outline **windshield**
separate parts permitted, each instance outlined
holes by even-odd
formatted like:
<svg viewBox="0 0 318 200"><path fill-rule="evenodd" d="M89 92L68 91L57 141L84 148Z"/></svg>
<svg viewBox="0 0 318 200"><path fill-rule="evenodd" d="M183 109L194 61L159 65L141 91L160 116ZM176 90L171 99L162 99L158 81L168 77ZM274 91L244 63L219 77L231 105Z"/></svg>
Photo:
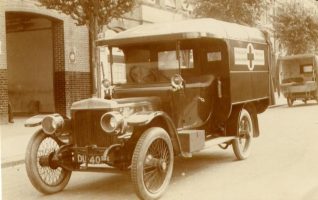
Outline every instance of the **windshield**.
<svg viewBox="0 0 318 200"><path fill-rule="evenodd" d="M170 78L175 74L179 73L179 63L177 57L176 45L175 44L163 45L147 45L131 46L121 49L123 53L124 62L120 63L114 61L112 69L113 77L113 84L144 84L159 83L170 82ZM179 52L180 62L180 69L185 70L189 69L190 70L194 68L194 57L193 59L194 50L186 46L181 48Z"/></svg>

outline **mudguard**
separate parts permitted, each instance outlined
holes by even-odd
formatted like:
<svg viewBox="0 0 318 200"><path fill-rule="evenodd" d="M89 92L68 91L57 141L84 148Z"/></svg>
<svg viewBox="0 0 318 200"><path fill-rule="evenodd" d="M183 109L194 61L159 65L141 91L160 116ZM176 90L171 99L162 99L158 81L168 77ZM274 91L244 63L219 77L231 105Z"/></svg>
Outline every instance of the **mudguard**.
<svg viewBox="0 0 318 200"><path fill-rule="evenodd" d="M25 127L33 127L41 125L42 120L47 116L49 115L37 115L32 117L27 119L24 124Z"/></svg>
<svg viewBox="0 0 318 200"><path fill-rule="evenodd" d="M253 121L254 135L252 136L257 137L258 137L260 133L259 128L257 114L256 108L255 108L254 104L244 104L246 105L240 104L242 105L237 105L232 107L232 109L230 117L227 121L226 126L226 135L229 136L237 136L238 134L238 121L239 115L243 107L247 109L250 113L251 117Z"/></svg>
<svg viewBox="0 0 318 200"><path fill-rule="evenodd" d="M178 135L177 130L172 120L165 112L159 111L141 111L143 112L138 112L126 118L127 125L132 126L146 126L150 124L156 119L158 119L162 120L165 124L162 125L165 125L168 129L168 133L170 136L174 149L175 153L180 154L178 153L182 153L181 148L181 143L180 143Z"/></svg>

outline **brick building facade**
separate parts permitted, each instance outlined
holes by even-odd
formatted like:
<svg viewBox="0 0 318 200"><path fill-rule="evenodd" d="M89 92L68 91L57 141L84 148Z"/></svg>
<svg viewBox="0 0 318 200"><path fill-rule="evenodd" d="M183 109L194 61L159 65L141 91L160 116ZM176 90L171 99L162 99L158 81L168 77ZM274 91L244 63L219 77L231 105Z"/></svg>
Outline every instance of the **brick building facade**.
<svg viewBox="0 0 318 200"><path fill-rule="evenodd" d="M0 33L0 102L0 122L6 122L8 118L8 87L7 69L6 50L6 36L5 29L2 27L5 27L5 16L4 3L2 0L0 3L0 28L1 26Z"/></svg>
<svg viewBox="0 0 318 200"><path fill-rule="evenodd" d="M0 108L0 123L8 123L8 101L12 104L14 114L23 114L35 112L46 113L57 112L65 115L69 115L69 109L72 103L81 99L88 98L91 96L92 83L89 62L89 50L88 31L86 26L76 26L74 21L70 17L53 10L49 10L39 6L37 0L5 0L0 2ZM114 21L108 26L114 28L114 30L123 30L140 24L182 19L188 16L188 7L182 2L185 0L143 0L139 6L119 20ZM29 109L33 107L34 111Z"/></svg>

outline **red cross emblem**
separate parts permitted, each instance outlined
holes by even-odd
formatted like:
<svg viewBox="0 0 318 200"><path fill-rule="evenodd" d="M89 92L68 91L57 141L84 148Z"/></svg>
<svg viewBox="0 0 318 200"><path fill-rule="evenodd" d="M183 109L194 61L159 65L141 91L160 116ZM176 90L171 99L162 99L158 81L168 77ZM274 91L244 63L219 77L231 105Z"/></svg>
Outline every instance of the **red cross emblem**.
<svg viewBox="0 0 318 200"><path fill-rule="evenodd" d="M247 56L248 64L247 64L250 71L251 69L251 72L254 68L254 61L253 63L254 59L254 56L255 54L253 45L250 43L247 45Z"/></svg>

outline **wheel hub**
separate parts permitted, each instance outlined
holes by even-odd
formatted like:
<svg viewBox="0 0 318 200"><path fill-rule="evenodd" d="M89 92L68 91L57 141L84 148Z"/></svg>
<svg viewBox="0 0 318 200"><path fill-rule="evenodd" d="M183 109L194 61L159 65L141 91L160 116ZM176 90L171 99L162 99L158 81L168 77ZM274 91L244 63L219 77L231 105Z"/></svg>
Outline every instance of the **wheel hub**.
<svg viewBox="0 0 318 200"><path fill-rule="evenodd" d="M165 172L167 168L167 162L163 160L161 160L159 164L159 167L160 171Z"/></svg>
<svg viewBox="0 0 318 200"><path fill-rule="evenodd" d="M165 172L166 171L168 166L167 167L167 162L163 159L159 159L152 156L153 155L148 155L146 158L145 164L146 163L147 165L151 165L155 167L161 171L161 172Z"/></svg>
<svg viewBox="0 0 318 200"><path fill-rule="evenodd" d="M57 163L52 160L53 156L54 156L54 152L51 152L50 154L42 156L39 158L39 162L40 166L45 167L49 167L53 169L57 169L58 167Z"/></svg>

